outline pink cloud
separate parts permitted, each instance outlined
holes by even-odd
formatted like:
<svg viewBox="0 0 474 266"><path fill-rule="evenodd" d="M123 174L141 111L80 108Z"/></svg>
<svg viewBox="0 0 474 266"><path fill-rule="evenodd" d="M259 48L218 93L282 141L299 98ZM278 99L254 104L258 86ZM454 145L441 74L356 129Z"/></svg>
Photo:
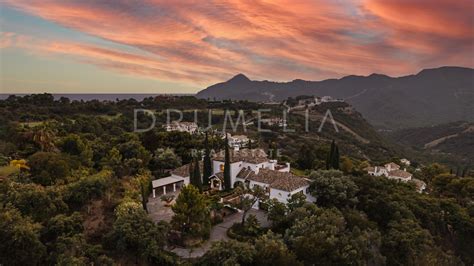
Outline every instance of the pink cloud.
<svg viewBox="0 0 474 266"><path fill-rule="evenodd" d="M399 75L442 64L472 66L473 26L471 15L474 3L470 0L355 0L343 2L328 0L300 0L250 1L236 0L198 1L171 1L149 0L139 2L119 0L113 2L89 1L31 0L3 0L7 5L56 23L103 39L136 48L144 53L137 54L84 44L46 40L35 45L35 49L52 54L66 54L78 60L126 73L170 80L183 80L202 85L221 80L239 72L248 74L253 78L284 80L296 78L319 79L351 74L366 74L377 72ZM10 37L2 36L1 46L11 45Z"/></svg>

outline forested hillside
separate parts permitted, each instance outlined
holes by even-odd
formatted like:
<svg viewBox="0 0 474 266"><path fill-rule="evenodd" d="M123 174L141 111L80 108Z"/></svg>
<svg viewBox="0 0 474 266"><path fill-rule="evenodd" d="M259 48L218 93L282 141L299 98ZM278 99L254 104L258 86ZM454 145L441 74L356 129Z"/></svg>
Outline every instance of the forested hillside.
<svg viewBox="0 0 474 266"><path fill-rule="evenodd" d="M250 119L261 106L250 102L210 102L192 97L148 98L141 102L126 100L112 102L55 100L48 94L23 97L12 97L0 102L0 265L172 265L176 264L193 265L312 265L316 262L328 265L472 265L474 261L472 250L474 243L474 177L469 169L457 175L444 166L433 162L410 168L416 178L427 183L426 193L417 193L414 185L366 175L365 168L370 164L387 162L402 154L382 137L349 105L342 103L318 106L309 112L309 132L304 132L305 118L301 113L290 113L288 128L296 132L284 132L279 126L263 126L273 132L258 132L253 124L246 133L255 141L252 145L266 149L281 149L281 154L274 154L281 162L290 162L294 171L308 177L311 194L317 199L316 203L307 203L298 194L286 204L273 201L266 202L269 226L263 227L250 215L243 225L232 240L215 242L202 257L187 259L172 253L174 234L180 227L175 222L154 222L147 209L152 180L167 176L170 171L192 160L191 150L205 148L204 135L181 132L167 132L160 126L166 121L165 108L183 108L186 122L194 118L193 108L200 109L199 124L205 126L207 122L207 107L215 109L212 119L216 126L223 126L224 108L232 111L243 109ZM205 215L222 209L213 195L202 193L189 184L189 194L200 200L200 207L205 211L191 214L201 218L206 225L220 223ZM145 133L134 132L134 108L148 108L156 114L157 127ZM225 144L219 135L209 134L208 147L221 151ZM326 164L332 140L341 153L329 168ZM340 132L336 132L330 119L318 133L321 121L329 107ZM138 127L148 128L151 117L139 116ZM280 116L280 106L268 113L273 116ZM189 203L184 196L180 200L181 207Z"/></svg>
<svg viewBox="0 0 474 266"><path fill-rule="evenodd" d="M474 124L472 123L462 121L447 124L443 124L429 127L413 128L395 131L388 134L393 140L421 151L427 153L456 156L461 164L473 164L474 160Z"/></svg>
<svg viewBox="0 0 474 266"><path fill-rule="evenodd" d="M374 74L367 76L358 76L352 75L336 79L330 79L319 81L307 81L299 79L287 82L257 81L248 79L245 75L240 74L227 81L210 86L197 94L198 98L267 101L283 100L300 95L330 96L343 99L355 107L373 126L392 129L411 127L430 126L434 124L448 123L461 120L474 121L474 88L473 69L458 67L441 67L433 69L425 69L416 74L399 77L391 77L381 74Z"/></svg>

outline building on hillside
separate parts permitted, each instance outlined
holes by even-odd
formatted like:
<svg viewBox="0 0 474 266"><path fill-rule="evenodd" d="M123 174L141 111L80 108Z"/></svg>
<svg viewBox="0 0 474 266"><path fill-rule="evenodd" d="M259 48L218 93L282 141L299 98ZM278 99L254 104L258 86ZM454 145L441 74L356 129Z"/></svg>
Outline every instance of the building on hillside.
<svg viewBox="0 0 474 266"><path fill-rule="evenodd" d="M298 102L297 106L304 106L311 107L320 103L320 98L318 97L310 97L306 98L298 100Z"/></svg>
<svg viewBox="0 0 474 266"><path fill-rule="evenodd" d="M175 192L180 190L184 186L190 184L190 172L194 169L190 169L191 164L186 164L171 171L170 176L158 179L152 181L152 194L154 199L158 195L164 195L171 192ZM201 161L199 166L202 174L203 171L203 162Z"/></svg>
<svg viewBox="0 0 474 266"><path fill-rule="evenodd" d="M257 186L264 188L267 193L267 197L271 199L276 199L285 204L291 196L297 193L301 193L305 195L308 201L312 201L316 200L309 194L310 179L290 173L290 163L278 163L277 160L272 160L268 158L266 153L261 149L240 149L238 150L230 150L230 165L231 187L233 188L238 181L250 188ZM170 176L152 181L153 189L153 197L155 197L179 190L185 185L190 184L190 173L189 164L180 167L172 171ZM224 172L225 157L223 152L215 155L212 159L213 173L210 179L210 189L221 190L224 188ZM203 165L200 161L201 173Z"/></svg>
<svg viewBox="0 0 474 266"><path fill-rule="evenodd" d="M196 123L192 122L173 122L163 126L168 132L173 131L183 132L187 132L191 134L197 133L198 129L198 125Z"/></svg>
<svg viewBox="0 0 474 266"><path fill-rule="evenodd" d="M233 189L236 182L240 182L251 188L258 185L266 189L269 198L275 198L281 202L286 203L290 196L297 193L303 193L309 201L314 201L308 191L310 183L307 177L297 176L290 173L290 163L281 164L274 160L268 159L266 153L261 149L243 149L236 151L230 151L230 167L231 185ZM224 170L225 157L221 152L212 159L213 167L213 176L211 176L211 188L220 190L223 188L224 180L223 172Z"/></svg>
<svg viewBox="0 0 474 266"><path fill-rule="evenodd" d="M237 150L246 146L248 146L249 140L250 140L247 136L243 135L233 135L233 136L229 133L227 133L228 141L229 146L232 148ZM225 138L225 134L222 138L224 139Z"/></svg>
<svg viewBox="0 0 474 266"><path fill-rule="evenodd" d="M426 184L422 181L417 179L412 179L413 175L405 169L401 170L399 165L392 162L381 166L368 167L365 169L369 175L376 176L384 176L390 179L398 180L404 182L411 181L415 183L418 192L422 192L426 188Z"/></svg>
<svg viewBox="0 0 474 266"><path fill-rule="evenodd" d="M423 181L418 179L412 178L411 181L412 182L414 183L418 192L420 193L426 189L426 183Z"/></svg>
<svg viewBox="0 0 474 266"><path fill-rule="evenodd" d="M367 171L369 175L378 176L384 176L391 179L397 179L403 181L407 181L411 179L412 176L413 175L405 170L401 170L399 165L396 164L392 162L391 162L389 163L388 163L383 166L378 166L370 167L366 168L366 172Z"/></svg>
<svg viewBox="0 0 474 266"><path fill-rule="evenodd" d="M390 179L394 179L406 182L412 179L412 174L404 170L397 169L397 170L388 171L388 176L386 176Z"/></svg>
<svg viewBox="0 0 474 266"><path fill-rule="evenodd" d="M320 101L321 103L328 102L344 102L344 100L342 99L334 99L333 97L329 96L324 96L322 97L321 97Z"/></svg>
<svg viewBox="0 0 474 266"><path fill-rule="evenodd" d="M261 124L267 125L269 126L273 126L277 125L279 127L286 127L288 126L287 121L281 118L262 118L264 119L260 119Z"/></svg>

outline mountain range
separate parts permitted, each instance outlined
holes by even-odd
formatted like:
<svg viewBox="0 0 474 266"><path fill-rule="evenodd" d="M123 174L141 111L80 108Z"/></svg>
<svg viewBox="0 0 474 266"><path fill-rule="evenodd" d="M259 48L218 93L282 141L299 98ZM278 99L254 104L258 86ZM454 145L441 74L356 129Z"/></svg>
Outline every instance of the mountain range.
<svg viewBox="0 0 474 266"><path fill-rule="evenodd" d="M461 67L441 67L432 69L425 69L416 74L399 77L392 77L380 74L372 74L368 76L358 76L352 75L337 79L330 79L319 81L307 81L298 79L288 82L256 81L251 80L241 73L227 81L213 85L197 93L198 98L243 100L258 101L280 101L301 95L328 96L343 99L357 109L370 123L379 128L388 129L396 129L414 127L428 126L462 120L467 121L474 121L474 69Z"/></svg>

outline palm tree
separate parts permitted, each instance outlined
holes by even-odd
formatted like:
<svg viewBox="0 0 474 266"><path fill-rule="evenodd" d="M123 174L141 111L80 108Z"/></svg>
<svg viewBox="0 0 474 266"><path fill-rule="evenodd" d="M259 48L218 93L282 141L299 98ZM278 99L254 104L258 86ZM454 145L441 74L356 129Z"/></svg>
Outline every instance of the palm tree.
<svg viewBox="0 0 474 266"><path fill-rule="evenodd" d="M53 131L49 129L49 128L45 126L41 126L34 129L34 130L32 138L35 143L40 147L41 151L52 151L56 150L54 143L55 136Z"/></svg>

